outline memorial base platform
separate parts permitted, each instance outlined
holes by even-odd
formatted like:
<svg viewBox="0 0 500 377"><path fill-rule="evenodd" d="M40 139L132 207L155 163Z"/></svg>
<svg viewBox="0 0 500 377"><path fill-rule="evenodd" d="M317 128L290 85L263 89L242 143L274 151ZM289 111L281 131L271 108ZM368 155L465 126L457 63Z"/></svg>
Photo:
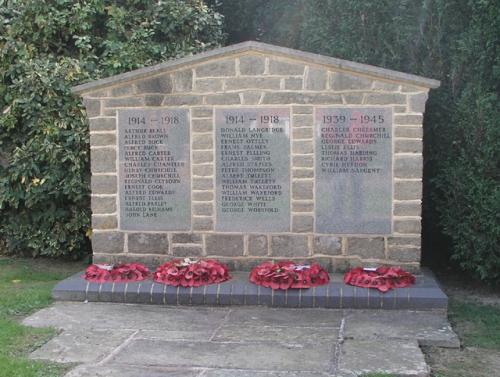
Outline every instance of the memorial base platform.
<svg viewBox="0 0 500 377"><path fill-rule="evenodd" d="M341 274L332 274L332 282L323 286L307 289L274 290L252 284L248 280L248 272L235 272L232 279L224 283L194 288L172 287L149 280L131 283L91 283L82 278L83 272L66 279L55 286L52 293L54 300L65 301L111 302L125 303L167 305L199 305L220 306L243 305L259 305L273 307L303 308L366 309L447 310L448 300L431 271L423 269L417 276L416 284L408 288L394 289L384 294L375 289L359 288L344 284Z"/></svg>

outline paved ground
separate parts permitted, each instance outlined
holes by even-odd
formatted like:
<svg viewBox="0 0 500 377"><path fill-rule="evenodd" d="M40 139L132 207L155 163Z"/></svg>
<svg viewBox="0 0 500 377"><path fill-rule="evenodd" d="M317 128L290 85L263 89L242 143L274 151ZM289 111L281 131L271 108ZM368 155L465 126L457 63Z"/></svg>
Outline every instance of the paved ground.
<svg viewBox="0 0 500 377"><path fill-rule="evenodd" d="M352 377L371 372L382 371L400 376L424 377L430 374L419 345L446 347L458 347L460 342L448 324L445 314L429 312L308 309L275 309L260 307L209 308L205 307L172 307L145 305L60 302L25 319L24 324L38 327L53 326L64 331L32 354L33 358L81 364L68 373L66 377L178 377L251 377Z"/></svg>

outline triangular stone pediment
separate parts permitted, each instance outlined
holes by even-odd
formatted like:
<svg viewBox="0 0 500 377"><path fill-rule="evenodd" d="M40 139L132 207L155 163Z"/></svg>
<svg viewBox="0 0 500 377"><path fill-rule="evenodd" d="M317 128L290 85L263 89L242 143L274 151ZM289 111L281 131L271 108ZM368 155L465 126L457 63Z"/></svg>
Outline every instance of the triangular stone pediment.
<svg viewBox="0 0 500 377"><path fill-rule="evenodd" d="M292 76L297 75L307 75L303 71L305 65L312 69L316 68L342 74L338 79L351 87L364 89L363 78L405 85L415 86L423 90L439 87L440 82L436 80L401 72L326 56L311 53L253 41L249 41L208 51L178 59L174 59L155 65L83 84L73 87L73 92L84 96L89 93L112 87L126 86L130 82L161 76L163 74L185 70L189 68L198 67L196 71L197 78L225 76L231 75L240 76L257 76L262 75L271 76L275 74ZM156 85L163 85L164 92L176 87L182 92L183 78L178 75L179 79L168 82L157 82ZM241 57L235 65L231 59L236 56ZM313 82L312 90L316 89Z"/></svg>

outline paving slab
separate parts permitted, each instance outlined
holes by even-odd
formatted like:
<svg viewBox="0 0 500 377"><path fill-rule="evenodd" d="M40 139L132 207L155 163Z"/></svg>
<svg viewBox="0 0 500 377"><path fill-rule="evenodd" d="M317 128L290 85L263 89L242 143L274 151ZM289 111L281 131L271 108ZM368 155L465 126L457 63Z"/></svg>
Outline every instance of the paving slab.
<svg viewBox="0 0 500 377"><path fill-rule="evenodd" d="M381 372L399 377L429 377L430 371L425 361L424 355L420 349L416 340L411 341L391 340L384 339L383 341L377 340L345 340L341 347L341 351L338 368L338 377L357 377L364 374Z"/></svg>
<svg viewBox="0 0 500 377"><path fill-rule="evenodd" d="M182 368L150 368L129 366L111 365L104 366L86 365L81 365L72 370L65 375L65 377L198 377L203 370L197 370Z"/></svg>
<svg viewBox="0 0 500 377"><path fill-rule="evenodd" d="M88 330L68 330L55 337L38 349L31 353L30 357L34 359L43 359L61 363L94 363L106 356L119 346L135 332L130 330Z"/></svg>
<svg viewBox="0 0 500 377"><path fill-rule="evenodd" d="M417 339L420 346L434 346L452 348L460 348L460 340L451 327L445 315L439 312L393 311L367 310L358 310L346 312L344 337L348 339Z"/></svg>
<svg viewBox="0 0 500 377"><path fill-rule="evenodd" d="M112 328L154 330L191 330L195 331L212 329L222 322L229 310L203 307L195 310L188 308L157 306L149 305L127 304L97 303L80 303L58 302L51 306L36 313L23 321L25 325L37 327L45 327L50 326L64 329L81 328L108 329Z"/></svg>
<svg viewBox="0 0 500 377"><path fill-rule="evenodd" d="M418 343L450 347L458 341L442 312L422 312L410 311L310 309L283 309L260 307L173 307L132 304L59 302L24 319L24 324L39 327L52 326L64 331L32 354L32 357L62 362L84 362L66 377L178 377L351 377L370 372L383 372L406 377L427 377L429 372Z"/></svg>
<svg viewBox="0 0 500 377"><path fill-rule="evenodd" d="M324 327L320 328L310 327L293 327L293 325L287 326L259 326L237 325L227 325L220 328L215 334L212 340L216 342L275 342L285 344L317 344L321 343L334 344L338 335L338 328L328 328Z"/></svg>
<svg viewBox="0 0 500 377"><path fill-rule="evenodd" d="M213 329L202 330L194 331L184 331L180 330L176 331L167 331L159 329L160 330L139 330L134 337L134 339L142 339L165 340L167 341L174 340L205 341L209 341L214 335L215 330Z"/></svg>
<svg viewBox="0 0 500 377"><path fill-rule="evenodd" d="M248 324L262 326L283 326L306 327L339 327L343 316L343 312L339 310L319 309L285 309L263 308L239 308L231 312L226 323L235 325Z"/></svg>
<svg viewBox="0 0 500 377"><path fill-rule="evenodd" d="M206 369L202 368L196 369L173 368L157 367L139 367L123 366L112 364L106 366L91 366L85 365L79 366L66 374L65 377L331 377L331 375L320 372L292 372L288 371L284 372L260 371L250 371L238 369Z"/></svg>
<svg viewBox="0 0 500 377"><path fill-rule="evenodd" d="M310 346L297 345L292 347L279 344L272 344L200 342L188 342L148 340L133 340L116 354L112 359L113 363L122 364L156 366L180 366L259 370L319 371L324 372L330 371L333 355L333 346L323 345Z"/></svg>
<svg viewBox="0 0 500 377"><path fill-rule="evenodd" d="M329 377L333 376L330 374L319 372L295 372L285 371L281 372L263 371L251 371L239 370L217 369L212 369L210 370L206 370L202 376L205 377Z"/></svg>

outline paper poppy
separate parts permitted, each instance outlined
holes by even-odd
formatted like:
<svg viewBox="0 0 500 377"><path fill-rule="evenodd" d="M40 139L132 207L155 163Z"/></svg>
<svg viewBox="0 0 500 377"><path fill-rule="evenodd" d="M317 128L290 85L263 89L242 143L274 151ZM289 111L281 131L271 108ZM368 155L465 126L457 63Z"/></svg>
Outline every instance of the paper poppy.
<svg viewBox="0 0 500 377"><path fill-rule="evenodd" d="M128 264L113 265L105 264L94 264L88 267L83 277L88 281L101 283L104 282L129 282L145 280L149 275L149 270L144 265L137 263L130 263Z"/></svg>
<svg viewBox="0 0 500 377"><path fill-rule="evenodd" d="M137 263L131 263L127 264L122 264L114 267L111 271L111 277L113 281L118 282L126 282L143 281L149 276L149 272L148 268L141 264Z"/></svg>
<svg viewBox="0 0 500 377"><path fill-rule="evenodd" d="M280 261L275 263L271 262L264 262L251 270L249 280L255 284L274 289L279 289L286 290L292 288L307 288L327 284L330 280L328 272L322 268L319 264L315 263L311 265L303 264L297 264L291 261Z"/></svg>
<svg viewBox="0 0 500 377"><path fill-rule="evenodd" d="M111 281L111 271L114 266L108 265L100 265L92 264L87 268L83 277L87 281L100 283L104 282Z"/></svg>
<svg viewBox="0 0 500 377"><path fill-rule="evenodd" d="M368 269L359 267L349 270L344 276L344 282L350 285L367 288L375 288L382 292L386 292L394 288L398 288L407 287L415 283L415 276L408 272L398 267L387 267L383 266L376 269Z"/></svg>

